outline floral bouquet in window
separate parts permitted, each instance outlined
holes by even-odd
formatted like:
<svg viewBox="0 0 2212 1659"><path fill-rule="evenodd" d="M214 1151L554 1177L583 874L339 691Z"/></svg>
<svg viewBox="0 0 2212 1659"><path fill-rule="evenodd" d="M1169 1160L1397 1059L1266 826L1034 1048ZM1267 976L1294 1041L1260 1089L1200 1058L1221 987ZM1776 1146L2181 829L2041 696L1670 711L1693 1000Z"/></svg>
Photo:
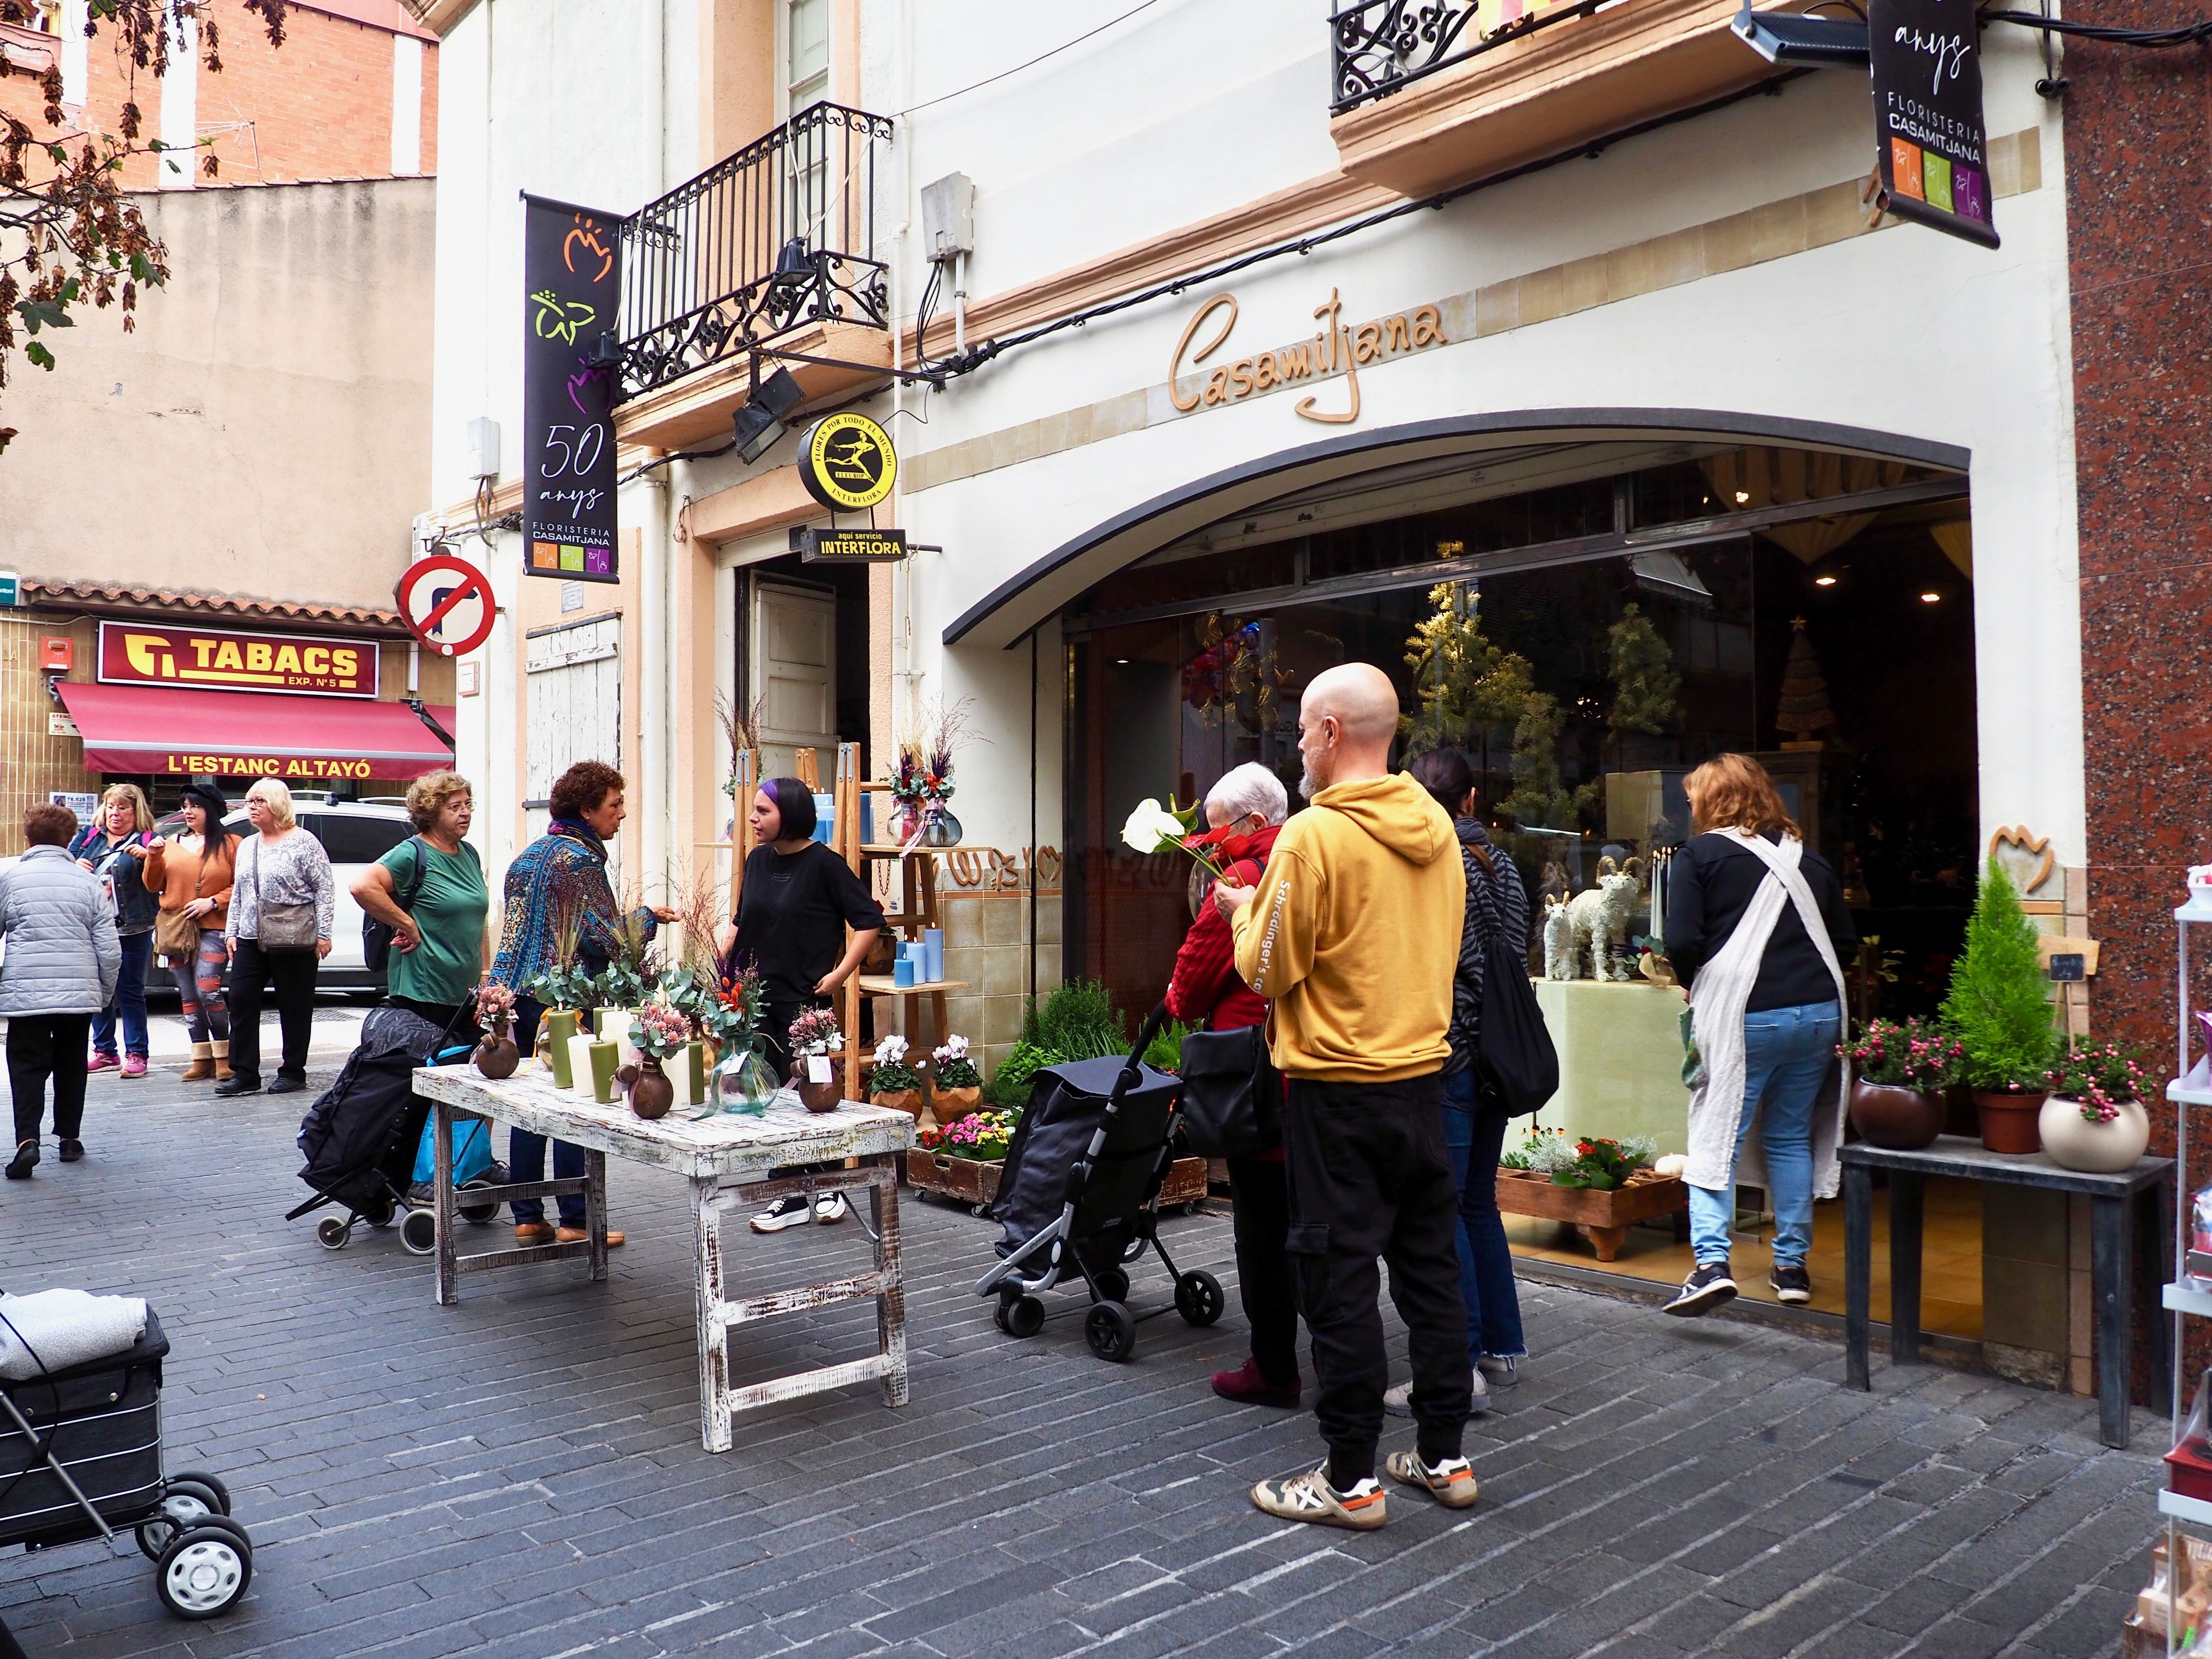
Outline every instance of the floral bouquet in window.
<svg viewBox="0 0 2212 1659"><path fill-rule="evenodd" d="M825 1007L804 1011L791 1023L787 1041L794 1062L793 1082L803 1103L811 1111L825 1112L836 1109L841 1099L832 1056L843 1051L844 1039L834 1012Z"/></svg>
<svg viewBox="0 0 2212 1659"><path fill-rule="evenodd" d="M982 1077L970 1057L968 1040L959 1034L950 1035L944 1044L933 1051L931 1073L932 1113L940 1125L950 1124L975 1111L981 1102Z"/></svg>
<svg viewBox="0 0 2212 1659"><path fill-rule="evenodd" d="M906 1038L896 1034L885 1036L878 1043L874 1052L869 1089L872 1104L904 1112L920 1121L924 1102L922 1077L907 1058L909 1046Z"/></svg>
<svg viewBox="0 0 2212 1659"><path fill-rule="evenodd" d="M958 844L963 829L945 804L954 793L954 749L967 734L972 699L964 698L948 705L939 702L933 713L925 717L920 736L901 742L890 788L897 809L894 830L896 838L908 852L917 846L951 847Z"/></svg>

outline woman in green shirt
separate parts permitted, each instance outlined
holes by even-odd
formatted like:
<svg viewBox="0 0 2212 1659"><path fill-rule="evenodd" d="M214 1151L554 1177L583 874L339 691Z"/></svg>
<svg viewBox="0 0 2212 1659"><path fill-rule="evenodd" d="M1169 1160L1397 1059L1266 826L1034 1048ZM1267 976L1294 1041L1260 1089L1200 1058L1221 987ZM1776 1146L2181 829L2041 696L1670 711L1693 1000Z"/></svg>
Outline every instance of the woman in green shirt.
<svg viewBox="0 0 2212 1659"><path fill-rule="evenodd" d="M457 1016L483 977L488 961L485 950L489 892L475 849L464 840L472 819L471 786L456 772L442 770L417 778L409 788L405 804L417 833L367 869L350 890L366 914L395 930L386 976L390 1000L442 1027L458 1024Z"/></svg>

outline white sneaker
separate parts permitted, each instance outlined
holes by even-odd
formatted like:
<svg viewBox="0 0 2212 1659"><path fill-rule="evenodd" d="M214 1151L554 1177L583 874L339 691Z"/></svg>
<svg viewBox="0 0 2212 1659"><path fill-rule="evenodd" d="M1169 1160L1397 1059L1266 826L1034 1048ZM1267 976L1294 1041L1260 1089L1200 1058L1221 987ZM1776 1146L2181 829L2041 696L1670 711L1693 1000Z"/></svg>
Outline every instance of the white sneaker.
<svg viewBox="0 0 2212 1659"><path fill-rule="evenodd" d="M1409 1381L1390 1388L1384 1395L1384 1408L1387 1414L1395 1417L1411 1419L1413 1415L1409 1401L1413 1384ZM1476 1370L1471 1372L1470 1414L1486 1413L1491 1407L1489 1383L1481 1370Z"/></svg>
<svg viewBox="0 0 2212 1659"><path fill-rule="evenodd" d="M789 1194L777 1200L766 1209L751 1218L750 1224L752 1230L763 1234L776 1232L793 1226L804 1224L809 1218L810 1206L806 1199L801 1194Z"/></svg>
<svg viewBox="0 0 2212 1659"><path fill-rule="evenodd" d="M813 1206L813 1219L819 1224L832 1224L844 1220L849 1212L849 1206L843 1192L840 1190L816 1196Z"/></svg>
<svg viewBox="0 0 2212 1659"><path fill-rule="evenodd" d="M1517 1384L1518 1357L1504 1357L1485 1353L1477 1361L1478 1368L1493 1389L1511 1389Z"/></svg>

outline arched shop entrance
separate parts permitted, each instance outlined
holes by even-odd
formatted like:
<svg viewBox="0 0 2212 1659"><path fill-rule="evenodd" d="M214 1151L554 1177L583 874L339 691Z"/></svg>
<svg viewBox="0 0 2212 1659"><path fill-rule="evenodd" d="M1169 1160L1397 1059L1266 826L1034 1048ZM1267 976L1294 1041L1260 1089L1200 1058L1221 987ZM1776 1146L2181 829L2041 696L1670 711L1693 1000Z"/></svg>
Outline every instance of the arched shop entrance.
<svg viewBox="0 0 2212 1659"><path fill-rule="evenodd" d="M1903 439L1717 417L1577 412L1570 419L1356 441L1268 461L1152 504L1043 561L995 598L1018 609L1033 587L1057 588L1066 653L1065 974L1103 980L1124 1009L1156 1001L1191 913L1187 865L1128 851L1117 831L1143 796L1192 800L1240 762L1269 765L1296 793L1297 696L1316 671L1355 658L1389 671L1401 690L1403 752L1454 744L1475 761L1486 816L1533 893L1568 898L1623 869L1637 878L1624 902L1630 940L1650 933L1652 874L1688 832L1680 783L1686 769L1724 749L1757 753L1778 777L1810 839L1841 871L1867 949L1852 973L1857 1012L1932 1013L1972 907L1978 818L1972 566L1966 455ZM1684 1149L1678 993L1654 984L1626 961L1626 982L1547 982L1539 992L1563 1054L1563 1091L1542 1121L1578 1135L1652 1135L1663 1152ZM1957 1274L1929 1287L1929 1328L1979 1337L1979 1205L1966 1193L1931 1195L1931 1251L1957 1253ZM1635 1236L1612 1269L1658 1279L1680 1277L1687 1249L1659 1231ZM1513 1224L1522 1254L1595 1267L1588 1248L1545 1223ZM1822 1216L1823 1290L1841 1306L1840 1217Z"/></svg>

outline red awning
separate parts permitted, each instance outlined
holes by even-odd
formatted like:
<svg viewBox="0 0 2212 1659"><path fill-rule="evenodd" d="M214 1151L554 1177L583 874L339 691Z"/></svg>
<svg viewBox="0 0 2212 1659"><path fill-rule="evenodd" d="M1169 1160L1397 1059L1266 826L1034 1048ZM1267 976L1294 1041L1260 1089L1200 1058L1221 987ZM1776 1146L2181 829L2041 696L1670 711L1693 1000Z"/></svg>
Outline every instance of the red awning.
<svg viewBox="0 0 2212 1659"><path fill-rule="evenodd" d="M86 769L100 772L212 775L243 778L271 776L301 784L372 777L412 778L453 764L453 754L406 704L368 700L63 682L58 689L84 741Z"/></svg>

